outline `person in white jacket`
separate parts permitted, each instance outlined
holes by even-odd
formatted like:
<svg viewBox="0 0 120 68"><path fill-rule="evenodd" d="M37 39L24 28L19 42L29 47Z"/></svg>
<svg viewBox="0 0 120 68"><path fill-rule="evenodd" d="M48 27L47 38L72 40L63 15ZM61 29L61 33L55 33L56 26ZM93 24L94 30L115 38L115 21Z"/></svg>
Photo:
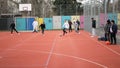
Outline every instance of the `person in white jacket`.
<svg viewBox="0 0 120 68"><path fill-rule="evenodd" d="M66 19L65 21L62 27L63 27L63 36L67 33L66 29L70 28L69 27L68 21Z"/></svg>
<svg viewBox="0 0 120 68"><path fill-rule="evenodd" d="M33 32L38 32L38 23L35 19L32 24L33 26Z"/></svg>

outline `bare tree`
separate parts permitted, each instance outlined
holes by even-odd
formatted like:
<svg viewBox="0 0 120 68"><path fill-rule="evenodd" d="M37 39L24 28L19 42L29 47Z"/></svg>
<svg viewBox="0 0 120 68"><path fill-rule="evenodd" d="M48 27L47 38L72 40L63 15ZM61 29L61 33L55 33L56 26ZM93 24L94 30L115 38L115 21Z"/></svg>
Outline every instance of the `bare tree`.
<svg viewBox="0 0 120 68"><path fill-rule="evenodd" d="M118 12L120 12L120 0L118 0Z"/></svg>

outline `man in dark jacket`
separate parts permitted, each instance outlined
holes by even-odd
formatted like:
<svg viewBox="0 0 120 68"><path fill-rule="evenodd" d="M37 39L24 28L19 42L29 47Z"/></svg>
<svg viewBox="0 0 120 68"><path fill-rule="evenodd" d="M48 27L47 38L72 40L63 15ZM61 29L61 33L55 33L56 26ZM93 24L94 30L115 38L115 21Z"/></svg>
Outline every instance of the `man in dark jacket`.
<svg viewBox="0 0 120 68"><path fill-rule="evenodd" d="M111 23L110 31L111 39L111 44L117 44L116 43L116 36L118 28L117 25L116 25L114 20L112 20ZM114 43L113 42L114 40Z"/></svg>
<svg viewBox="0 0 120 68"><path fill-rule="evenodd" d="M105 41L110 41L110 33L111 21L108 19L106 24L104 28L105 34Z"/></svg>
<svg viewBox="0 0 120 68"><path fill-rule="evenodd" d="M72 24L71 20L68 21L69 25L69 32L72 32Z"/></svg>
<svg viewBox="0 0 120 68"><path fill-rule="evenodd" d="M90 18L92 19L92 36L90 37L94 37L96 34L96 30L95 32L96 26L96 20L94 18Z"/></svg>
<svg viewBox="0 0 120 68"><path fill-rule="evenodd" d="M15 23L14 22L10 24L11 34L13 34L13 29L14 31L15 29L16 33L20 33L16 30L15 25Z"/></svg>
<svg viewBox="0 0 120 68"><path fill-rule="evenodd" d="M42 31L42 34L44 34L44 30L46 27L44 23L43 22L40 26Z"/></svg>

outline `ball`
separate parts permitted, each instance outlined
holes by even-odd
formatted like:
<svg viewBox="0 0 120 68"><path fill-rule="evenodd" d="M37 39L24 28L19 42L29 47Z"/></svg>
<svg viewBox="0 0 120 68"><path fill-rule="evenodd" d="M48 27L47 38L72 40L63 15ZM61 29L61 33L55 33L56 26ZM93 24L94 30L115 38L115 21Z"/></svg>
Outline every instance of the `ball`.
<svg viewBox="0 0 120 68"><path fill-rule="evenodd" d="M105 45L110 45L110 42L108 41L104 42L107 44Z"/></svg>

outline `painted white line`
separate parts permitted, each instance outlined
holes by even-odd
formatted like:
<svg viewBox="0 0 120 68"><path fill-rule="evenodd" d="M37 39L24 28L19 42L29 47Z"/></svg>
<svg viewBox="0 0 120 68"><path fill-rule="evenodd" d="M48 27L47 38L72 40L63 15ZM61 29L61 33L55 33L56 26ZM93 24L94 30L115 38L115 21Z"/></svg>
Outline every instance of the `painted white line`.
<svg viewBox="0 0 120 68"><path fill-rule="evenodd" d="M78 57L74 56L68 55L63 54L53 53L54 55L65 56L63 57L68 57L76 59L85 61L99 66L104 68L108 68L108 67L104 65L90 60Z"/></svg>
<svg viewBox="0 0 120 68"><path fill-rule="evenodd" d="M120 53L110 48L99 42L94 39L92 39L89 37L87 37L88 36L84 34L84 36L85 36L88 38L101 45L112 52L120 56Z"/></svg>
<svg viewBox="0 0 120 68"><path fill-rule="evenodd" d="M120 56L120 53L106 46L99 42L95 40L94 41L98 43L112 52Z"/></svg>
<svg viewBox="0 0 120 68"><path fill-rule="evenodd" d="M108 67L99 63L92 61L82 58L74 56L66 55L62 54L58 54L60 55L70 57L74 58L85 61L89 62L102 67L104 68L108 68ZM72 42L72 40L69 36L70 41ZM73 44L74 44L74 43L70 43Z"/></svg>
<svg viewBox="0 0 120 68"><path fill-rule="evenodd" d="M0 54L3 54L11 49L14 49L19 46L22 46L22 44L31 39L37 36L38 35L39 35L38 33L37 35L33 35L30 37L26 39L22 40L23 41L19 43L12 47L10 47L6 49L2 52Z"/></svg>
<svg viewBox="0 0 120 68"><path fill-rule="evenodd" d="M28 52L33 53L31 52L35 53L39 53L48 54L51 52L41 51L35 50L37 51L33 50L22 50L14 49L10 49L8 50L16 51L16 50L24 52Z"/></svg>
<svg viewBox="0 0 120 68"><path fill-rule="evenodd" d="M104 65L90 60L83 58L75 56L68 55L57 53L51 53L51 55L62 56L71 58L79 60L86 61L86 62L94 64L99 66L103 68L108 68L108 67ZM37 53L50 54L50 52L41 51L37 51L27 50L19 50L21 51L32 52ZM45 63L45 68L47 68L46 65ZM15 49L13 50L18 50L16 49Z"/></svg>
<svg viewBox="0 0 120 68"><path fill-rule="evenodd" d="M53 51L55 47L55 44L57 40L57 36L58 36L57 34L53 42L49 55L45 65L45 68L47 68L51 58Z"/></svg>
<svg viewBox="0 0 120 68"><path fill-rule="evenodd" d="M15 68L19 67L24 68L22 67L27 67L31 68L32 67L36 67L41 66L39 67L44 67L46 65L35 64L25 65L27 64L23 65L12 65L6 64L8 65L1 65L0 67L6 68L4 67L10 68L15 67Z"/></svg>
<svg viewBox="0 0 120 68"><path fill-rule="evenodd" d="M0 56L0 60L1 59L4 57Z"/></svg>

